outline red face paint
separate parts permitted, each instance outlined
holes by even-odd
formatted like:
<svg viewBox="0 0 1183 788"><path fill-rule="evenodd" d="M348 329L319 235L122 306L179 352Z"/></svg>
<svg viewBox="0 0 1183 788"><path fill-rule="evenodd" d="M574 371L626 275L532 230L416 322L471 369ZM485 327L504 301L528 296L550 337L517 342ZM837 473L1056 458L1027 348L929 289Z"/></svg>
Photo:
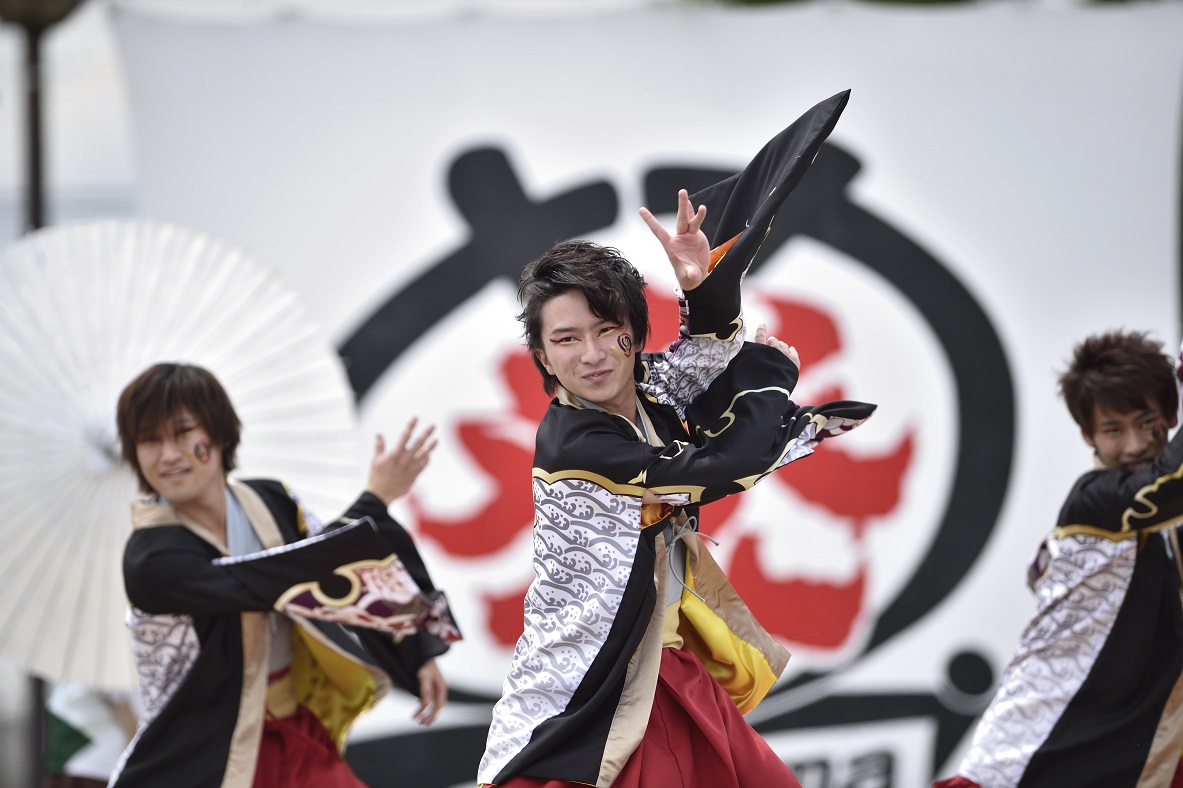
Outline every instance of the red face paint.
<svg viewBox="0 0 1183 788"><path fill-rule="evenodd" d="M193 455L198 461L204 464L208 463L211 458L211 445L208 439L202 438L193 446Z"/></svg>
<svg viewBox="0 0 1183 788"><path fill-rule="evenodd" d="M626 358L631 356L633 345L632 339L630 335L625 333L621 333L618 338L617 343L620 349Z"/></svg>

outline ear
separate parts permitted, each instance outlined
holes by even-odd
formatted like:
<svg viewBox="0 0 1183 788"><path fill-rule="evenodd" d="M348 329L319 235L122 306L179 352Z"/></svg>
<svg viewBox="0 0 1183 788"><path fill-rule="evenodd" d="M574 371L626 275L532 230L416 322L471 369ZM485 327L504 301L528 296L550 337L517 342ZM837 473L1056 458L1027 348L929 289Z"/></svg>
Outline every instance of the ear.
<svg viewBox="0 0 1183 788"><path fill-rule="evenodd" d="M549 363L543 349L535 349L533 352L537 360L550 375L555 376L555 372Z"/></svg>
<svg viewBox="0 0 1183 788"><path fill-rule="evenodd" d="M1092 434L1087 432L1082 428L1081 433L1083 439L1089 447L1095 449L1095 442Z"/></svg>
<svg viewBox="0 0 1183 788"><path fill-rule="evenodd" d="M1168 427L1170 429L1174 429L1178 422L1178 417L1177 413L1172 413L1167 417Z"/></svg>

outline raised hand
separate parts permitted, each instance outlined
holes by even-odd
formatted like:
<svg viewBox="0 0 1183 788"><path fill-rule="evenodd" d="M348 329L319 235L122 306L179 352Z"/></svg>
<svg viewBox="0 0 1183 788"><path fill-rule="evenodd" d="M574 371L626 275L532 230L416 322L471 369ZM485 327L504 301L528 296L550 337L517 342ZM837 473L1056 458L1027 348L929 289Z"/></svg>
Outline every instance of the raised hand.
<svg viewBox="0 0 1183 788"><path fill-rule="evenodd" d="M438 443L432 436L436 427L430 425L418 435L413 435L418 419L413 417L407 424L395 444L387 449L384 437L381 433L376 434L375 448L366 489L388 505L408 492L419 474L427 465L431 452Z"/></svg>
<svg viewBox="0 0 1183 788"><path fill-rule="evenodd" d="M700 228L706 216L706 205L700 205L696 212L692 206L687 192L684 188L678 192L678 208L674 234L669 233L646 207L640 208L640 214L664 248L672 266L680 288L685 292L696 288L709 273L710 255L710 242Z"/></svg>

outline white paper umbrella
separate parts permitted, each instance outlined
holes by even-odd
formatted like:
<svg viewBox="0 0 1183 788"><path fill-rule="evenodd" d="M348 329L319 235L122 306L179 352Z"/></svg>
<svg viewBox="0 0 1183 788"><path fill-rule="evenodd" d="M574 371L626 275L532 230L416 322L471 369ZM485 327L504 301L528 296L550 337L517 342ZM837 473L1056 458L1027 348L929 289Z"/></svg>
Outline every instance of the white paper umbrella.
<svg viewBox="0 0 1183 788"><path fill-rule="evenodd" d="M336 514L364 482L365 449L359 445L353 398L337 354L294 294L242 252L200 234L168 225L128 222L105 222L38 231L0 251L0 573L7 597L0 609L0 657L46 679L78 681L109 690L135 686L128 635L123 623L127 604L121 577L121 553L129 531L129 500L137 493L132 472L120 464L114 417L118 393L141 371L157 361L185 361L206 367L222 381L244 425L237 475L277 477L291 484L308 506L323 516Z"/></svg>

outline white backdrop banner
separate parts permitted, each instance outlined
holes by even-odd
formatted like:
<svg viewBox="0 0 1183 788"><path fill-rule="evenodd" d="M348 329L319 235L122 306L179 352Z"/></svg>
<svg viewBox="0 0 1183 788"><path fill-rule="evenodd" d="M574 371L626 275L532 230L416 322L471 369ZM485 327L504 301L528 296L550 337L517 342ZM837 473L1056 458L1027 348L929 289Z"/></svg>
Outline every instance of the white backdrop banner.
<svg viewBox="0 0 1183 788"><path fill-rule="evenodd" d="M1178 340L1183 6L1158 4L1048 9L1007 4L924 8L818 3L761 9L661 5L579 16L468 15L408 21L315 21L289 16L230 23L166 18L117 4L117 23L133 110L143 218L185 225L246 248L304 296L343 353L365 428L395 433L411 413L440 426L442 444L410 497L396 504L453 604L467 638L442 661L456 697L430 733L411 729L406 699L385 704L358 727L349 756L368 783L434 786L471 785L489 717L521 622L521 596L530 578L530 465L534 427L547 401L520 340L513 285L523 264L563 237L583 236L619 247L649 277L657 346L671 339L676 321L669 264L635 212L641 204L668 214L678 187L699 188L739 169L764 143L816 102L849 87L850 104L804 182L788 201L746 283L747 312L802 353L801 402L848 397L880 404L870 423L742 496L706 508L703 529L721 542L715 553L759 617L794 653L788 673L751 720L811 787L917 786L951 772L1034 603L1024 585L1026 566L1075 476L1090 467L1090 455L1056 394L1055 374L1084 335L1117 327L1148 329L1171 347Z"/></svg>

